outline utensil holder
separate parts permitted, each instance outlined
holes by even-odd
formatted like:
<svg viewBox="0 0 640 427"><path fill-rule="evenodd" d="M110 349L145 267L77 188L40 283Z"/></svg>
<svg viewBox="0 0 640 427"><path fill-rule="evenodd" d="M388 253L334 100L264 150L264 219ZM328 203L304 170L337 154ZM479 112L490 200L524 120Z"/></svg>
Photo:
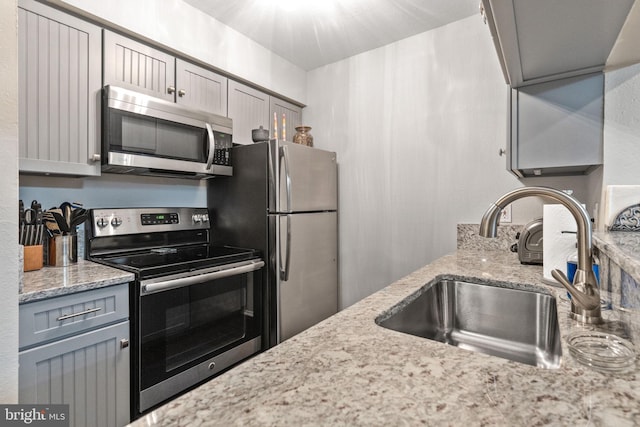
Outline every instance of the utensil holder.
<svg viewBox="0 0 640 427"><path fill-rule="evenodd" d="M49 239L48 256L48 265L56 267L65 267L77 262L77 234L69 234L67 235L56 235Z"/></svg>
<svg viewBox="0 0 640 427"><path fill-rule="evenodd" d="M24 246L23 271L29 271L38 270L43 267L43 245L35 245L33 246Z"/></svg>

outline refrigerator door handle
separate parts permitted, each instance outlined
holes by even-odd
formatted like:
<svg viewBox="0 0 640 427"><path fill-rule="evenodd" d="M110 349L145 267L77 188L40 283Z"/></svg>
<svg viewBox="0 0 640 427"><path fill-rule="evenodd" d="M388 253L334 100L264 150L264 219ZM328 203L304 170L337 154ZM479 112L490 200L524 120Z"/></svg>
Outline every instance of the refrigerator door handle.
<svg viewBox="0 0 640 427"><path fill-rule="evenodd" d="M291 244L291 221L289 215L285 215L287 223L286 232L286 242L284 268L281 268L280 277L282 281L288 281L289 279L290 264L291 256L291 252L290 248ZM280 265L283 265L281 259Z"/></svg>
<svg viewBox="0 0 640 427"><path fill-rule="evenodd" d="M281 155L284 161L285 185L286 189L286 193L287 207L286 212L291 212L291 179L289 165L289 157L288 150L286 146L281 146Z"/></svg>

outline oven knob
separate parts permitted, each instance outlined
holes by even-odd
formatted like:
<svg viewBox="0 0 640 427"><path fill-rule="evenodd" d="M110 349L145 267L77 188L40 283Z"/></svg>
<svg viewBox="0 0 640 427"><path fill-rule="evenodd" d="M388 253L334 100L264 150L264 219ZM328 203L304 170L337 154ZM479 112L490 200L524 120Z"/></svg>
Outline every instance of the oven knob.
<svg viewBox="0 0 640 427"><path fill-rule="evenodd" d="M114 227L118 227L119 226L122 224L122 219L118 217L113 217L111 221L111 225Z"/></svg>
<svg viewBox="0 0 640 427"><path fill-rule="evenodd" d="M192 220L194 223L198 223L202 222L202 215L200 214L193 214L192 216Z"/></svg>
<svg viewBox="0 0 640 427"><path fill-rule="evenodd" d="M97 227L103 228L107 226L109 224L105 218L98 218L96 222L96 224L99 226Z"/></svg>
<svg viewBox="0 0 640 427"><path fill-rule="evenodd" d="M209 215L207 214L203 214L202 217L202 221L205 222L209 222Z"/></svg>

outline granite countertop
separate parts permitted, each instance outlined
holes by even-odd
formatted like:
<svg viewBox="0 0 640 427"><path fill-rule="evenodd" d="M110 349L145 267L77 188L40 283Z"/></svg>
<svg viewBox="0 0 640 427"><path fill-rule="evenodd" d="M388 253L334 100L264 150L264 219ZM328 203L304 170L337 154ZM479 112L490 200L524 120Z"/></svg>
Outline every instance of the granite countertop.
<svg viewBox="0 0 640 427"><path fill-rule="evenodd" d="M92 289L124 283L134 280L134 274L85 260L78 260L78 262L66 267L50 267L46 266L41 269L24 273L22 290L19 295L19 303L22 304L59 296L80 292Z"/></svg>
<svg viewBox="0 0 640 427"><path fill-rule="evenodd" d="M640 233L634 232L595 232L593 236L594 245L601 251L605 253L615 262L636 280L640 284Z"/></svg>
<svg viewBox="0 0 640 427"><path fill-rule="evenodd" d="M576 362L570 354L565 339L570 332L590 327L581 326L568 317L569 306L564 289L542 284L542 266L522 266L512 252L463 249L439 259L292 338L174 400L134 422L134 426L156 425L169 426L214 425L289 425L293 426L324 425L492 425L503 426L526 425L604 425L627 426L640 425L640 369L638 365L624 373L601 373ZM374 323L377 317L433 280L442 276L478 278L487 282L518 283L544 290L557 297L563 352L561 368L548 370L473 352L383 328ZM611 326L619 320L617 311L604 311L603 315ZM635 335L636 353L640 349Z"/></svg>

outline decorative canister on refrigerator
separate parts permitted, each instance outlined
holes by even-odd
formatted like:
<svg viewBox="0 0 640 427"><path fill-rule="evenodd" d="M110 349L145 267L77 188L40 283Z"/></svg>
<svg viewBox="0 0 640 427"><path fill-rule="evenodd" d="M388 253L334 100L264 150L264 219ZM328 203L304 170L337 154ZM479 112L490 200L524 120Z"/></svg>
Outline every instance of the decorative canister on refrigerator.
<svg viewBox="0 0 640 427"><path fill-rule="evenodd" d="M312 128L309 126L299 126L294 129L296 129L296 133L293 138L293 142L299 144L311 147L313 147L313 136L309 132Z"/></svg>

